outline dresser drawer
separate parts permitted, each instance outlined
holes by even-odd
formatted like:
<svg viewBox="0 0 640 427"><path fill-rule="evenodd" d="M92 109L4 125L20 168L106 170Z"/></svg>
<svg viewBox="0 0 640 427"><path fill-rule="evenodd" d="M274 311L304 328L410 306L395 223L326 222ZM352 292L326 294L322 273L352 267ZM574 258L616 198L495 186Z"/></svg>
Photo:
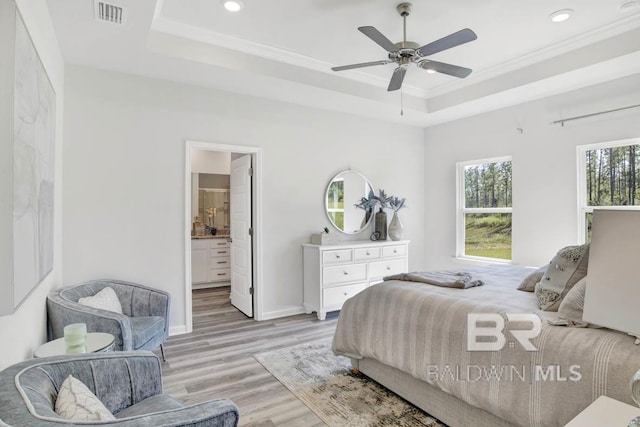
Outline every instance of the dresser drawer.
<svg viewBox="0 0 640 427"><path fill-rule="evenodd" d="M359 248L354 250L354 258L356 261L376 259L380 258L381 251L379 247L374 247L372 248Z"/></svg>
<svg viewBox="0 0 640 427"><path fill-rule="evenodd" d="M389 258L402 257L406 256L406 245L396 245L392 246L387 246L383 248L383 258Z"/></svg>
<svg viewBox="0 0 640 427"><path fill-rule="evenodd" d="M350 265L332 266L323 268L323 285L327 286L358 281L365 281L367 277L367 268L366 264L348 264Z"/></svg>
<svg viewBox="0 0 640 427"><path fill-rule="evenodd" d="M323 306L328 307L341 306L345 301L363 290L367 287L366 283L359 283L351 285L341 286L325 289L323 292Z"/></svg>
<svg viewBox="0 0 640 427"><path fill-rule="evenodd" d="M230 279L230 268L212 268L210 274L211 272L211 280L212 282L219 281L229 281Z"/></svg>
<svg viewBox="0 0 640 427"><path fill-rule="evenodd" d="M323 265L330 264L343 263L352 261L352 253L351 249L342 249L344 250L339 250L323 251L322 259L323 259Z"/></svg>
<svg viewBox="0 0 640 427"><path fill-rule="evenodd" d="M210 260L210 265L212 269L225 268L230 268L230 257L212 257Z"/></svg>
<svg viewBox="0 0 640 427"><path fill-rule="evenodd" d="M404 273L405 265L405 259L393 259L395 260L379 261L370 263L370 277L373 278L386 276L395 274Z"/></svg>
<svg viewBox="0 0 640 427"><path fill-rule="evenodd" d="M210 255L212 258L225 257L229 257L230 255L230 248L212 248L210 251Z"/></svg>
<svg viewBox="0 0 640 427"><path fill-rule="evenodd" d="M210 247L213 251L214 250L218 248L228 248L230 247L230 243L225 239L213 239L211 240L210 241Z"/></svg>

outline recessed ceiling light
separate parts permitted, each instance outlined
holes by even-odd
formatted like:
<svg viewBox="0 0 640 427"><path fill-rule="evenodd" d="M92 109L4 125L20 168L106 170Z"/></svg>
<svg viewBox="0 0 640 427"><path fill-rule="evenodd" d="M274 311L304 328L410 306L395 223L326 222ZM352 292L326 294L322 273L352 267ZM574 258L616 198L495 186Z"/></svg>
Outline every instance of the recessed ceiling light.
<svg viewBox="0 0 640 427"><path fill-rule="evenodd" d="M626 12L640 7L640 1L636 0L626 0L624 1L623 1L619 4L618 9L622 12Z"/></svg>
<svg viewBox="0 0 640 427"><path fill-rule="evenodd" d="M572 9L563 9L552 13L549 17L551 21L556 22L556 23L565 21L569 19L574 12Z"/></svg>
<svg viewBox="0 0 640 427"><path fill-rule="evenodd" d="M222 2L225 9L231 12L237 12L243 9L244 7L244 3L240 0L223 0Z"/></svg>

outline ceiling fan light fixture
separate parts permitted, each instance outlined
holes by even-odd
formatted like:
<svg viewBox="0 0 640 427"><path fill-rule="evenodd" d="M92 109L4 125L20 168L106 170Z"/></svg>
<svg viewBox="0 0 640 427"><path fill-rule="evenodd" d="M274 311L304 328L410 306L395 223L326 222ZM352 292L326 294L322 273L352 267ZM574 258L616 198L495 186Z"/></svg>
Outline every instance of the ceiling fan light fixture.
<svg viewBox="0 0 640 427"><path fill-rule="evenodd" d="M438 72L433 69L429 68L425 68L425 71L430 74L434 74Z"/></svg>
<svg viewBox="0 0 640 427"><path fill-rule="evenodd" d="M567 20L573 15L574 11L575 10L569 9L563 9L555 12L549 15L549 17L551 21L556 23L563 22Z"/></svg>
<svg viewBox="0 0 640 427"><path fill-rule="evenodd" d="M244 8L244 4L243 1L239 0L223 0L222 2L223 6L227 11L234 12L238 12Z"/></svg>

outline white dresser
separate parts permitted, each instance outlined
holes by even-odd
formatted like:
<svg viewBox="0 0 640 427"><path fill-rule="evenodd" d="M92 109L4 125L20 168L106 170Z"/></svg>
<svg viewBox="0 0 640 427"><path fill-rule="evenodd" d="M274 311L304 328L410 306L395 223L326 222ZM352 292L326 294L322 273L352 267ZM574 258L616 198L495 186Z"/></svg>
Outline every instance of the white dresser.
<svg viewBox="0 0 640 427"><path fill-rule="evenodd" d="M304 280L304 298L303 303L306 314L316 311L319 319L324 320L327 312L340 310L346 300L369 286L381 282L383 277L394 274L408 272L408 249L409 241L354 241L331 245L303 244Z"/></svg>
<svg viewBox="0 0 640 427"><path fill-rule="evenodd" d="M206 239L192 239L191 243L192 255L192 284L194 289L208 287L218 282L228 282L230 279L230 244L227 238L210 238Z"/></svg>

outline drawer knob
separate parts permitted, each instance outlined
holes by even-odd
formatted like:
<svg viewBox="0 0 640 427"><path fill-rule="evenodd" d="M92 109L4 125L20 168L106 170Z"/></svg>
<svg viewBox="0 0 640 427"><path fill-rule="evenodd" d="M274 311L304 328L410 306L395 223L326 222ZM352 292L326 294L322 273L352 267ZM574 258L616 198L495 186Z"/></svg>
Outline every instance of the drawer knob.
<svg viewBox="0 0 640 427"><path fill-rule="evenodd" d="M347 271L344 271L343 273L345 276L349 274Z"/></svg>
<svg viewBox="0 0 640 427"><path fill-rule="evenodd" d="M389 266L386 267L387 270L391 270L391 267Z"/></svg>
<svg viewBox="0 0 640 427"><path fill-rule="evenodd" d="M395 250L394 248L393 253L396 254L397 252L396 248Z"/></svg>
<svg viewBox="0 0 640 427"><path fill-rule="evenodd" d="M340 255L336 254L336 258L339 259L340 257Z"/></svg>
<svg viewBox="0 0 640 427"><path fill-rule="evenodd" d="M366 254L368 257L370 254L370 252L367 251Z"/></svg>
<svg viewBox="0 0 640 427"><path fill-rule="evenodd" d="M347 296L349 294L346 292L344 292L344 296Z"/></svg>

